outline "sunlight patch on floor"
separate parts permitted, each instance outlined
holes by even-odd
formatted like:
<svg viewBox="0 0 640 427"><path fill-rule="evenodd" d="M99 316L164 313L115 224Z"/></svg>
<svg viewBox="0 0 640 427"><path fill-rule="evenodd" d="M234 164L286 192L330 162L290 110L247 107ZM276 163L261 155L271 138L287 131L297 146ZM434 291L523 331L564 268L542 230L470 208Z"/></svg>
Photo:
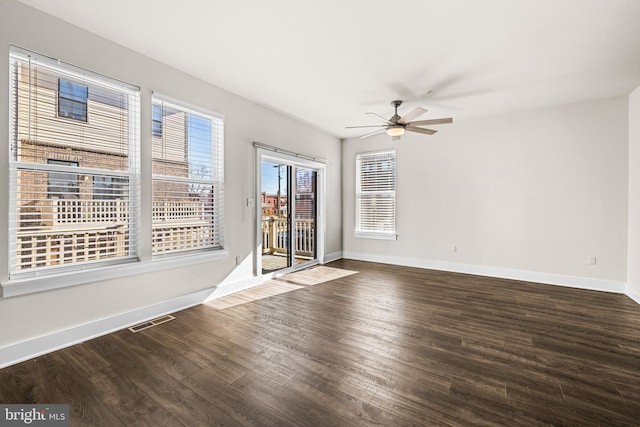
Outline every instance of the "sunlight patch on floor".
<svg viewBox="0 0 640 427"><path fill-rule="evenodd" d="M314 285L337 279L358 273L358 271L322 266L318 266L296 272L287 274L280 278L290 283L292 283L309 286L310 285Z"/></svg>
<svg viewBox="0 0 640 427"><path fill-rule="evenodd" d="M304 286L301 286L281 281L271 280L254 287L219 298L210 301L205 304L217 309L223 309L255 301L301 288Z"/></svg>

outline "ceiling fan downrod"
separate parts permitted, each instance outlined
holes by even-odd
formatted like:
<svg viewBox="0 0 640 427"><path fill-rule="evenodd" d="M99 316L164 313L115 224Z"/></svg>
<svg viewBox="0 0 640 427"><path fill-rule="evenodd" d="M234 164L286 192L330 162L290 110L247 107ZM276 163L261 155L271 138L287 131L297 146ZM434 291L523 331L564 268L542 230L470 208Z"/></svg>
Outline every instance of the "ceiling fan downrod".
<svg viewBox="0 0 640 427"><path fill-rule="evenodd" d="M403 102L402 100L393 100L395 101L391 101L391 105L393 106L395 110L394 115L390 120L391 122L396 123L401 118L398 114L397 110L398 108Z"/></svg>

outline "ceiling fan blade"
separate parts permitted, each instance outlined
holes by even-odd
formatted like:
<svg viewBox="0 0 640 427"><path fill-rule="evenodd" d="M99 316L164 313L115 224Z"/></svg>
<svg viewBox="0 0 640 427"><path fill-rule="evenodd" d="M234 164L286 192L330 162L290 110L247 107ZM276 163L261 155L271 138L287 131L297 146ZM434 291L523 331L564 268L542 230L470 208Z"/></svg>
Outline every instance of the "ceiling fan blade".
<svg viewBox="0 0 640 427"><path fill-rule="evenodd" d="M443 124L448 124L453 122L453 118L442 118L440 119L434 119L418 121L410 122L409 125L414 126L432 125Z"/></svg>
<svg viewBox="0 0 640 427"><path fill-rule="evenodd" d="M363 135L359 137L360 139L375 135L376 134L381 133L386 131L386 129L381 129L370 133Z"/></svg>
<svg viewBox="0 0 640 427"><path fill-rule="evenodd" d="M409 131L426 134L431 135L437 132L437 130L428 129L410 126L406 126L405 130Z"/></svg>
<svg viewBox="0 0 640 427"><path fill-rule="evenodd" d="M393 136L392 139L392 141L399 141L401 138L401 136Z"/></svg>
<svg viewBox="0 0 640 427"><path fill-rule="evenodd" d="M381 116L376 113L371 112L367 112L364 114L372 115L380 119L386 123L389 124L394 124L386 118L385 118Z"/></svg>
<svg viewBox="0 0 640 427"><path fill-rule="evenodd" d="M406 124L410 122L414 119L427 112L427 110L420 107L416 107L416 108L398 120L397 124Z"/></svg>
<svg viewBox="0 0 640 427"><path fill-rule="evenodd" d="M360 128L377 127L385 127L388 125L365 125L363 126L349 126L345 127L345 129L354 128Z"/></svg>

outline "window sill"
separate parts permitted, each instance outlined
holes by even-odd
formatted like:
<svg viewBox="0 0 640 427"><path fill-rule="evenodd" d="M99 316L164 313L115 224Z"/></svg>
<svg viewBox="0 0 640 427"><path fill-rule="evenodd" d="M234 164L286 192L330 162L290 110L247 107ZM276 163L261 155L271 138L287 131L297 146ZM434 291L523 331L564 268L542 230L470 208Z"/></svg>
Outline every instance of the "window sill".
<svg viewBox="0 0 640 427"><path fill-rule="evenodd" d="M176 256L141 262L137 261L121 264L106 266L83 271L68 272L59 274L51 274L44 276L14 279L0 284L0 297L5 298L63 288L107 280L153 272L225 259L229 256L227 250L217 250L213 252Z"/></svg>
<svg viewBox="0 0 640 427"><path fill-rule="evenodd" d="M386 233L364 232L354 232L354 237L359 238L375 239L382 240L397 240L398 235L395 233Z"/></svg>

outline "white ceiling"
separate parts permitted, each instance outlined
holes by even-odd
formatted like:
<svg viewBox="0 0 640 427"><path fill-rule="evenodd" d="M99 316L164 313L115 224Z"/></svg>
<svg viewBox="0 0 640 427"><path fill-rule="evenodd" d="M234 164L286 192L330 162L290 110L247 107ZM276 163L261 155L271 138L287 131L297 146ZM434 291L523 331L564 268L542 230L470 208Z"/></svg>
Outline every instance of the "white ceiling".
<svg viewBox="0 0 640 427"><path fill-rule="evenodd" d="M393 113L390 100L405 99L400 115L419 105L431 110L423 119L451 116L456 120L625 94L640 86L640 0L254 0L22 0L22 2L251 100L297 118L339 137L362 135L363 131L343 129L349 125L379 124L363 112L372 111L389 118Z"/></svg>

